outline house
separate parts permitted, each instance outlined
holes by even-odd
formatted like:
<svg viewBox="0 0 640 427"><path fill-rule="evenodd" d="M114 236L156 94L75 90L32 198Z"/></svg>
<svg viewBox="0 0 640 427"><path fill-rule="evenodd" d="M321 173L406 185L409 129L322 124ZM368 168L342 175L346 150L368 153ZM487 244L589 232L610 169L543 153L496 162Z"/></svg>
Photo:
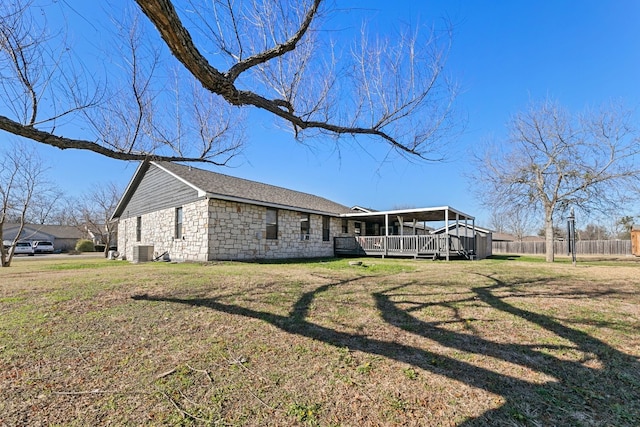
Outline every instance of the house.
<svg viewBox="0 0 640 427"><path fill-rule="evenodd" d="M109 223L109 225L92 223L85 223L81 228L85 230L86 238L92 241L95 246L105 246L108 242L110 246L116 245L117 239L117 225L115 224Z"/></svg>
<svg viewBox="0 0 640 427"><path fill-rule="evenodd" d="M25 224L18 240L30 242L39 241L49 241L53 243L55 251L67 251L75 249L76 244L78 240L84 238L83 234L77 227L60 225L34 224ZM10 224L4 224L3 231L3 239L6 241L13 241L21 225L14 223Z"/></svg>
<svg viewBox="0 0 640 427"><path fill-rule="evenodd" d="M375 211L360 208L353 209L318 196L169 162L144 161L139 165L116 208L111 218L118 221L118 250L123 258L131 260L167 255L170 259L180 261L237 260L328 257L345 252L345 247L350 245L355 253L385 256L415 256L436 251L448 259L452 248L447 241L423 233L427 221L474 221L472 217L448 207L386 211ZM474 253L471 247L455 249L456 253ZM409 222L412 226L404 229Z"/></svg>

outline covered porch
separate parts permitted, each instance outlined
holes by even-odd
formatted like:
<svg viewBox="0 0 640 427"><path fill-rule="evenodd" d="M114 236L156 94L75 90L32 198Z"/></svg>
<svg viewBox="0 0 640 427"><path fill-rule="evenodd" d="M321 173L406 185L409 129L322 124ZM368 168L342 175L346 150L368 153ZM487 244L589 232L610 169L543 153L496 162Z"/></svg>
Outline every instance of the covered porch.
<svg viewBox="0 0 640 427"><path fill-rule="evenodd" d="M450 207L443 207L382 211L370 211L346 214L343 216L356 223L354 236L335 237L334 242L334 251L336 256L346 256L351 255L388 257L395 256L438 259L464 258L476 259L476 243L475 218Z"/></svg>

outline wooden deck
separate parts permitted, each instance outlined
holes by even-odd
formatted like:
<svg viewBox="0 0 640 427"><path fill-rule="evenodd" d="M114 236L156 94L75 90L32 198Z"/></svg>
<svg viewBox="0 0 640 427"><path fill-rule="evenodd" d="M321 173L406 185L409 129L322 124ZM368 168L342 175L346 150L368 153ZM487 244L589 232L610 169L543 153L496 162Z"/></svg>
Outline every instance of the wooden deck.
<svg viewBox="0 0 640 427"><path fill-rule="evenodd" d="M336 256L380 256L384 257L391 256L438 259L437 258L463 257L473 260L475 251L475 242L473 237L446 235L412 235L410 236L374 236L340 237L334 238L334 252Z"/></svg>

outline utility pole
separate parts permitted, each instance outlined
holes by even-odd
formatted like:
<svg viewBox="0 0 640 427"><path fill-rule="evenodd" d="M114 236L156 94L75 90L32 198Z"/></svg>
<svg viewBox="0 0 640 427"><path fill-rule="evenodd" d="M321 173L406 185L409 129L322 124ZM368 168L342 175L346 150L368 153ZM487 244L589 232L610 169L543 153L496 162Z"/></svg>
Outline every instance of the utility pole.
<svg viewBox="0 0 640 427"><path fill-rule="evenodd" d="M575 216L573 206L570 210L570 214L568 218L567 225L567 234L568 254L572 254L572 263L574 267L576 264L576 257L575 234Z"/></svg>

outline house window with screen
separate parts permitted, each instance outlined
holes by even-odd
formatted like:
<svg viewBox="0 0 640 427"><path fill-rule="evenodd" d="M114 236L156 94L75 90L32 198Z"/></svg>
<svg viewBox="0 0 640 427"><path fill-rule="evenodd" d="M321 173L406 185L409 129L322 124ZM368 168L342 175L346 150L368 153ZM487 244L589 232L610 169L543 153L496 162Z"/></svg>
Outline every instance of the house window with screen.
<svg viewBox="0 0 640 427"><path fill-rule="evenodd" d="M175 209L175 239L181 239L183 235L183 211L182 207L179 207Z"/></svg>
<svg viewBox="0 0 640 427"><path fill-rule="evenodd" d="M136 219L136 240L137 242L141 242L141 234L142 224L142 220L141 216L138 216Z"/></svg>
<svg viewBox="0 0 640 427"><path fill-rule="evenodd" d="M278 213L276 209L267 208L266 215L266 238L272 240L276 240L278 237Z"/></svg>
<svg viewBox="0 0 640 427"><path fill-rule="evenodd" d="M347 234L348 232L348 221L345 217L343 220L342 218L342 232L343 234Z"/></svg>
<svg viewBox="0 0 640 427"><path fill-rule="evenodd" d="M330 239L330 217L326 216L323 216L322 221L322 231L323 241L329 241Z"/></svg>
<svg viewBox="0 0 640 427"><path fill-rule="evenodd" d="M309 240L310 238L310 215L307 213L300 213L300 226L301 240Z"/></svg>

